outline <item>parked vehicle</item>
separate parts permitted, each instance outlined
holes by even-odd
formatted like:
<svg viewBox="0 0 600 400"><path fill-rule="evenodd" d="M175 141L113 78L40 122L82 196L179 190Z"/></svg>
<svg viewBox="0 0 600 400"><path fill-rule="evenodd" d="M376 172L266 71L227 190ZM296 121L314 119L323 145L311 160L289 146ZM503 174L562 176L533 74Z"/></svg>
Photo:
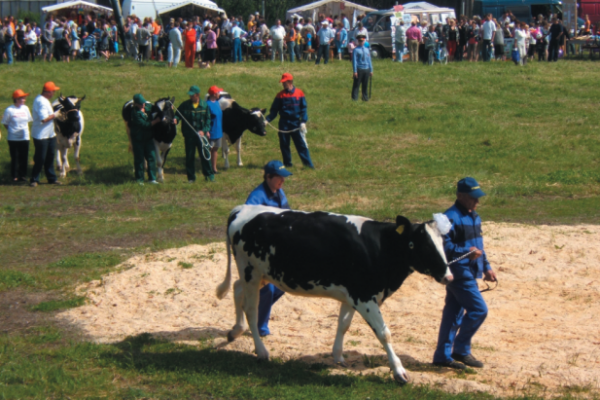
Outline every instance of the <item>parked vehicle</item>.
<svg viewBox="0 0 600 400"><path fill-rule="evenodd" d="M562 2L559 0L474 0L473 15L484 16L488 14L492 14L494 18L500 19L506 11L511 11L518 20L527 22L541 14L545 16L552 14L562 19Z"/></svg>

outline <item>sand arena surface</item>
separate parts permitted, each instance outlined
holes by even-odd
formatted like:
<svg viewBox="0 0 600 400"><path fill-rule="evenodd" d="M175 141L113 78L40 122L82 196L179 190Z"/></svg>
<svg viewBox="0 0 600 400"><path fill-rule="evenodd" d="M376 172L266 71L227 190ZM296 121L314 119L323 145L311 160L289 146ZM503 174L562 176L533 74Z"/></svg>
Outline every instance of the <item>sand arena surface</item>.
<svg viewBox="0 0 600 400"><path fill-rule="evenodd" d="M468 391L484 391L497 395L517 395L528 393L548 396L560 394L565 388L585 396L600 392L600 226L528 226L509 224L485 223L484 228L487 254L499 277L500 285L496 290L484 294L490 310L488 318L474 339L473 354L485 363L485 368L467 375L431 366L445 294L444 287L429 278L416 273L382 306L382 314L391 331L395 351L400 356L414 383L425 383L451 392ZM222 302L216 299L215 288L224 278L226 266L225 245L220 243L204 246L196 245L133 257L122 265L125 270L81 286L77 290L90 300L87 305L60 313L57 319L79 329L95 342L112 342L146 332L171 340L193 344L200 338L215 337L213 343L224 351L239 351L252 354L255 346L247 333L231 344L226 344L225 334L235 324L232 290ZM390 374L385 352L370 329L357 312L345 339L346 369L332 363L331 350L336 330L339 303L333 300L308 298L286 295L274 306L270 326L273 334L263 340L272 357L330 364L332 373Z"/></svg>

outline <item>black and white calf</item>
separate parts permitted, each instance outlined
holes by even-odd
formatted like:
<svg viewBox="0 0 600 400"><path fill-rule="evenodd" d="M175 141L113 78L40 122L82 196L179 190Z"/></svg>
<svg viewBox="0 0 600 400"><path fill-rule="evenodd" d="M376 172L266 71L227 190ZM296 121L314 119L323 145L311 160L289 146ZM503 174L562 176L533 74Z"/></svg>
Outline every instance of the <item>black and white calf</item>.
<svg viewBox="0 0 600 400"><path fill-rule="evenodd" d="M364 217L320 212L309 213L262 206L243 205L233 209L228 219L227 234L228 261L226 279L217 289L217 297L223 299L231 286L231 250L235 257L240 279L234 283L234 297L236 313L236 324L228 334L230 342L240 336L249 326L254 340L256 353L260 359L267 359L269 354L260 337L257 326L259 290L268 281L286 292L298 295L332 298L341 302L337 333L333 347L334 362L343 363L343 338L351 323L354 314L357 310L372 329L386 351L395 379L401 383L408 382L408 376L392 347L390 333L379 310L382 303L396 291L407 277L415 270L431 276L444 285L453 280L443 249L442 234L447 234L449 222L444 216L446 224L435 221L412 225L406 217L398 216L395 223L378 222Z"/></svg>
<svg viewBox="0 0 600 400"><path fill-rule="evenodd" d="M253 108L251 109L246 109L242 107L226 92L221 92L219 99L219 103L220 107L223 112L223 129L224 139L222 142L222 153L224 161L224 168L228 169L230 166L228 158L229 152L229 145L235 146L237 153L237 166L243 166L241 158L241 139L245 129L259 136L266 136L266 129L264 116L266 109Z"/></svg>
<svg viewBox="0 0 600 400"><path fill-rule="evenodd" d="M158 182L164 182L164 166L166 162L167 156L170 151L172 144L177 132L175 123L173 125L174 114L173 105L176 99L167 97L158 100L153 104L147 101L152 107L149 119L161 118L161 122L152 127L153 133L153 138L156 150L157 178ZM131 151L132 147L129 123L133 109L133 99L124 104L122 111L122 116L125 123L127 133L129 140L129 150Z"/></svg>
<svg viewBox="0 0 600 400"><path fill-rule="evenodd" d="M70 168L68 161L68 149L74 146L74 153L77 165L77 172L81 175L82 171L80 161L81 138L84 128L84 120L83 115L80 110L81 103L86 97L78 98L74 96L64 97L61 94L58 99L53 102L53 108L56 113L58 110L58 116L54 120L55 131L57 135L57 168L60 172L60 177L65 178Z"/></svg>

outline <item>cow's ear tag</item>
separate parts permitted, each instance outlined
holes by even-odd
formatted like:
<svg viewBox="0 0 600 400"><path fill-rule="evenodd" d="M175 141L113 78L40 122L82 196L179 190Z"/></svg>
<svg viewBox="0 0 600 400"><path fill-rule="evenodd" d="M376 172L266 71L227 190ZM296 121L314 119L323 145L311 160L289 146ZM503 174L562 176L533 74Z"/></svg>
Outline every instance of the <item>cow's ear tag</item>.
<svg viewBox="0 0 600 400"><path fill-rule="evenodd" d="M412 249L410 250L414 249L414 244L413 242L409 242L408 247L409 245L409 249Z"/></svg>
<svg viewBox="0 0 600 400"><path fill-rule="evenodd" d="M405 227L404 225L400 225L396 230L398 234L402 235L404 231Z"/></svg>

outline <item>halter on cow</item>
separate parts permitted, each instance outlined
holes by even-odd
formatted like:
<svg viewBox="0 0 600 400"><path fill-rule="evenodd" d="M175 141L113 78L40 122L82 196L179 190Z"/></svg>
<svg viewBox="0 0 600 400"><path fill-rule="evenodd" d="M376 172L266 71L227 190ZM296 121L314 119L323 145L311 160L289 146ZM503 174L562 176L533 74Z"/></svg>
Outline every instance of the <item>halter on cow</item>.
<svg viewBox="0 0 600 400"><path fill-rule="evenodd" d="M80 110L81 102L86 98L85 94L81 99L74 96L63 97L62 93L57 100L52 103L54 112L59 111L58 117L54 119L54 124L57 135L57 168L60 172L60 177L65 178L70 168L68 161L68 149L74 146L74 152L77 165L77 171L80 176L82 172L80 162L81 137L84 129L84 120L83 115Z"/></svg>

